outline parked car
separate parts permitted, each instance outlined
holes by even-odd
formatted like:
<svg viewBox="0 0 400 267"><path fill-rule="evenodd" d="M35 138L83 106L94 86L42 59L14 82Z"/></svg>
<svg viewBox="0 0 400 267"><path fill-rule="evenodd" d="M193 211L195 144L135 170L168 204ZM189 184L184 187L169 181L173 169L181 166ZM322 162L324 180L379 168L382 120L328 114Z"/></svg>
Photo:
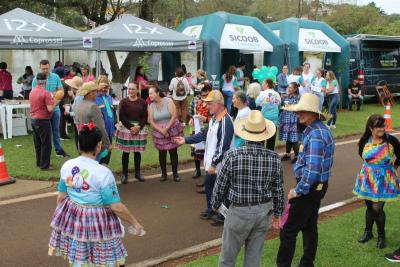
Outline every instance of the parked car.
<svg viewBox="0 0 400 267"><path fill-rule="evenodd" d="M363 86L364 94L366 98L376 97L377 93L375 89L377 85L387 85L394 96L400 96L400 36L392 36L370 35L361 34L350 37L346 37L350 45L350 79L358 79Z"/></svg>

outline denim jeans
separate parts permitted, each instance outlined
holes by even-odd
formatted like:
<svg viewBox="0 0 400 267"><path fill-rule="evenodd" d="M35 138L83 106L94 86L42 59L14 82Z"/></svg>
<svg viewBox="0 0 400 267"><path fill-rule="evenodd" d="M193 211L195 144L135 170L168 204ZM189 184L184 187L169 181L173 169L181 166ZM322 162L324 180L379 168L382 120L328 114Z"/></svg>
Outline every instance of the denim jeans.
<svg viewBox="0 0 400 267"><path fill-rule="evenodd" d="M328 96L329 108L329 113L330 113L332 117L331 118L328 122L327 124L330 125L334 125L336 124L337 114L337 107L339 103L339 94L332 94Z"/></svg>
<svg viewBox="0 0 400 267"><path fill-rule="evenodd" d="M228 114L231 114L232 101L233 99L234 92L230 91L222 91L224 98L224 102L225 106L227 109Z"/></svg>
<svg viewBox="0 0 400 267"><path fill-rule="evenodd" d="M217 175L215 174L212 175L207 172L206 171L205 180L205 189L207 208L207 212L211 213L213 211L211 205L211 200L214 186Z"/></svg>
<svg viewBox="0 0 400 267"><path fill-rule="evenodd" d="M53 139L54 146L57 153L63 150L62 146L61 145L60 134L59 130L60 120L60 109L55 109L51 118L51 127Z"/></svg>

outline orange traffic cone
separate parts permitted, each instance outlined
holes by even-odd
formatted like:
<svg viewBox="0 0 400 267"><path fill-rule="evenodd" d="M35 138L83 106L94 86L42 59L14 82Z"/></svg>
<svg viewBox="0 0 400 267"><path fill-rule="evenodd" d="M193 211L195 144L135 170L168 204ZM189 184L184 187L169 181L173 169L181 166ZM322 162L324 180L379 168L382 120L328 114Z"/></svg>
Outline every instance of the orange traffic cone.
<svg viewBox="0 0 400 267"><path fill-rule="evenodd" d="M389 102L388 102L385 107L384 117L386 126L386 131L390 132L393 131L392 127L391 110L391 106Z"/></svg>
<svg viewBox="0 0 400 267"><path fill-rule="evenodd" d="M10 184L16 182L15 178L9 177L5 161L3 151L1 144L0 145L0 186Z"/></svg>

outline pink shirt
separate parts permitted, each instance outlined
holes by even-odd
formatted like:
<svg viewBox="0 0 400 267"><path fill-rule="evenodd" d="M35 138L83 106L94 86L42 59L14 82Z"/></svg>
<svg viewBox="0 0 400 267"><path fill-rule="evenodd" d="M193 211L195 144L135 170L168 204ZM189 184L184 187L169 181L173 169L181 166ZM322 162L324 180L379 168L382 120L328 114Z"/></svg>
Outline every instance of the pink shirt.
<svg viewBox="0 0 400 267"><path fill-rule="evenodd" d="M11 73L6 70L0 70L0 90L12 90L12 77Z"/></svg>
<svg viewBox="0 0 400 267"><path fill-rule="evenodd" d="M90 82L90 81L94 81L95 79L95 77L94 76L90 74L91 75L85 76L87 77L82 76L82 79L83 83Z"/></svg>
<svg viewBox="0 0 400 267"><path fill-rule="evenodd" d="M48 105L53 105L54 103L53 97L52 97L51 93L47 91L44 87L36 86L31 92L29 96L30 106L30 113L32 118L35 119L50 119L52 115L52 112L49 112L47 108Z"/></svg>
<svg viewBox="0 0 400 267"><path fill-rule="evenodd" d="M147 81L143 76L139 75L138 75L135 82L139 85L141 83L145 86L139 86L140 88L140 90L145 89L147 89L148 88Z"/></svg>

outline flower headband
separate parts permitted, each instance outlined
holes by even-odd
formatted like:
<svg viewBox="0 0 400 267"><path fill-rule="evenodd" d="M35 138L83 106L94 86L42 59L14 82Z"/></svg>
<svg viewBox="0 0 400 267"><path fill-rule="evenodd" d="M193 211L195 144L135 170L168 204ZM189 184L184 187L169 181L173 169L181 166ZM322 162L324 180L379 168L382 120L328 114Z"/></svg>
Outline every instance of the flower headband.
<svg viewBox="0 0 400 267"><path fill-rule="evenodd" d="M85 126L87 126L90 132L91 131L93 130L95 126L94 122L90 122L88 123L81 123L79 126L79 131L82 131Z"/></svg>

